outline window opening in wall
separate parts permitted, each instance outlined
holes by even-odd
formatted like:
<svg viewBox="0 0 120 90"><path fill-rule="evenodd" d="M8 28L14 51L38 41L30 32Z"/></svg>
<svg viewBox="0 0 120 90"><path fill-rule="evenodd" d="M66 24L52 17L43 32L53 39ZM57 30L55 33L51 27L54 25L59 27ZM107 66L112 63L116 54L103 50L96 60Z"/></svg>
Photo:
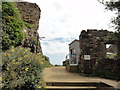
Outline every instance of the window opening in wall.
<svg viewBox="0 0 120 90"><path fill-rule="evenodd" d="M106 58L112 59L116 59L117 53L117 46L114 44L106 44Z"/></svg>
<svg viewBox="0 0 120 90"><path fill-rule="evenodd" d="M73 54L73 49L70 49L70 54Z"/></svg>
<svg viewBox="0 0 120 90"><path fill-rule="evenodd" d="M75 54L75 49L70 49L70 64L72 65L73 64L77 64L76 53Z"/></svg>

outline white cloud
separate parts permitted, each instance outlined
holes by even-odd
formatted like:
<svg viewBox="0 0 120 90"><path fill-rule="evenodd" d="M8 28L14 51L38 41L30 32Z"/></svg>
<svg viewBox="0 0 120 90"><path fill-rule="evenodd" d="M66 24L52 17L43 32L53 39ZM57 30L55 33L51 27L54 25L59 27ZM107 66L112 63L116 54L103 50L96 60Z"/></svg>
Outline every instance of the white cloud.
<svg viewBox="0 0 120 90"><path fill-rule="evenodd" d="M113 15L113 13L109 11L109 12L104 10L105 7L96 0L37 0L31 1L33 0L29 0L27 1L35 2L40 6L41 10L41 16L39 28L39 32L40 36L42 36L46 37L45 40L41 41L44 54L48 55L50 58L53 64L60 64L61 60L62 62L61 58L65 57L66 54L68 54L68 45L72 40L76 38L79 39L79 37L81 30L86 29L107 29L111 30L108 25L110 22L110 20ZM56 38L60 38L71 39L69 40L61 43L61 41L59 40L53 40ZM48 44L45 44L46 43Z"/></svg>
<svg viewBox="0 0 120 90"><path fill-rule="evenodd" d="M44 42L42 43L43 47L43 49L44 53L49 54L60 54L64 53L65 54L66 53L67 55L68 51L68 46L65 46L69 43L67 42L66 44L66 42L52 41L47 41L46 43L48 44L44 44Z"/></svg>

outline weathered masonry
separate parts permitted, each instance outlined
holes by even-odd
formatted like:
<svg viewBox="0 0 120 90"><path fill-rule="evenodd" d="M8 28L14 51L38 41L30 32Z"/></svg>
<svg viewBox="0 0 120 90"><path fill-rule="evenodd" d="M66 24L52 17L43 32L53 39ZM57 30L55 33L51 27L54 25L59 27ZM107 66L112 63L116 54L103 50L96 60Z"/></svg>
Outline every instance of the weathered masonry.
<svg viewBox="0 0 120 90"><path fill-rule="evenodd" d="M84 31L84 29L81 33L80 37L79 35L80 44L80 48L81 52L80 57L79 66L80 72L87 73L91 73L93 69L94 70L96 68L99 61L99 60L104 59L105 59L106 55L106 45L104 43L104 36L105 38L108 34L108 31L100 30L99 31L95 30L90 30Z"/></svg>
<svg viewBox="0 0 120 90"><path fill-rule="evenodd" d="M106 47L106 45L105 40L104 40L106 36L108 36L110 32L106 30L92 30L88 29L87 31L83 30L80 35L79 38L79 40L75 40L69 44L69 55L67 55L67 57L69 56L69 59L65 58L68 59L62 63L64 63L65 66L66 64L66 69L71 72L74 72L79 71L79 72L88 74L93 72L97 67L99 62L100 61L106 58L108 50ZM111 49L110 48L114 46L115 46L113 43L109 49L110 52ZM117 50L117 48L113 48L116 50ZM106 44L110 44L112 43L108 43ZM112 48L113 52L116 52L113 50Z"/></svg>

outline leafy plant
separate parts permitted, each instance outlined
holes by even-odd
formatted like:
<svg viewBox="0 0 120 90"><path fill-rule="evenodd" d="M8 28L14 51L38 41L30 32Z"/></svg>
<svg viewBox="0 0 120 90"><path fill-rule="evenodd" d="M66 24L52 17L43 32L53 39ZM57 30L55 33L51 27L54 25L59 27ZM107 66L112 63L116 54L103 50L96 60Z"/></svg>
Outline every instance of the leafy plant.
<svg viewBox="0 0 120 90"><path fill-rule="evenodd" d="M2 27L3 31L2 35L3 33L2 45L3 45L2 49L5 50L9 49L11 46L17 46L21 44L24 37L24 35L22 31L23 27L24 27L24 23L23 22L20 18L19 12L18 11L14 2L2 2Z"/></svg>
<svg viewBox="0 0 120 90"><path fill-rule="evenodd" d="M119 68L120 61L118 60L111 59L109 58L105 58L107 59L100 60L96 69L95 68L92 74L92 76L94 76L106 78L113 79L117 80L120 79L120 72L119 74L120 66Z"/></svg>
<svg viewBox="0 0 120 90"><path fill-rule="evenodd" d="M109 70L103 68L101 69L96 69L92 75L93 76L102 77L105 78L114 79L118 78L116 77L118 76Z"/></svg>
<svg viewBox="0 0 120 90"><path fill-rule="evenodd" d="M51 67L52 65L50 62L49 56L48 58L46 55L43 55L43 57L45 61L44 63L45 63L43 67L46 68L47 67Z"/></svg>
<svg viewBox="0 0 120 90"><path fill-rule="evenodd" d="M26 22L24 22L24 24L27 28L32 29L34 29L33 25L30 24Z"/></svg>
<svg viewBox="0 0 120 90"><path fill-rule="evenodd" d="M117 42L118 41L116 35L117 37L116 33L117 35L116 31L115 33L111 32L113 33L109 33L105 38L104 36L104 43L107 43L116 44Z"/></svg>
<svg viewBox="0 0 120 90"><path fill-rule="evenodd" d="M25 89L25 88L29 89L32 88L36 88L42 86L42 83L39 82L42 82L42 73L41 75L43 64L44 66L44 58L42 58L42 54L38 53L38 54L31 53L30 50L31 49L20 47L16 47L18 48L12 48L9 50L3 53L2 54L2 69L3 89L11 89L20 88Z"/></svg>
<svg viewBox="0 0 120 90"><path fill-rule="evenodd" d="M50 57L48 57L45 55L44 54L45 61L50 61L49 58Z"/></svg>
<svg viewBox="0 0 120 90"><path fill-rule="evenodd" d="M20 14L15 3L13 2L2 2L2 30L3 28L2 33L2 38L3 36L2 41L2 46L3 44L2 50L4 51L9 49L13 46L18 46L22 44L25 37L23 33L23 29L26 28L33 29L33 26L30 24L26 22L22 21L21 17L20 19Z"/></svg>

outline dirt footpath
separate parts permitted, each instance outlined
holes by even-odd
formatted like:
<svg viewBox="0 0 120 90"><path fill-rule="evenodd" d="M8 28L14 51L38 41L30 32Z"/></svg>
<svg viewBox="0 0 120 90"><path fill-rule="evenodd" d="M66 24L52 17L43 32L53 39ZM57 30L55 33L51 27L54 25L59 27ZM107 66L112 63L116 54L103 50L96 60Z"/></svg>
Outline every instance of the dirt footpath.
<svg viewBox="0 0 120 90"><path fill-rule="evenodd" d="M65 67L49 67L51 68L46 68L43 70L44 78L45 82L103 82L113 86L114 87L118 87L118 82L117 82L113 80L106 79L94 77L84 77L80 75L77 73L71 73L67 71L66 71Z"/></svg>

